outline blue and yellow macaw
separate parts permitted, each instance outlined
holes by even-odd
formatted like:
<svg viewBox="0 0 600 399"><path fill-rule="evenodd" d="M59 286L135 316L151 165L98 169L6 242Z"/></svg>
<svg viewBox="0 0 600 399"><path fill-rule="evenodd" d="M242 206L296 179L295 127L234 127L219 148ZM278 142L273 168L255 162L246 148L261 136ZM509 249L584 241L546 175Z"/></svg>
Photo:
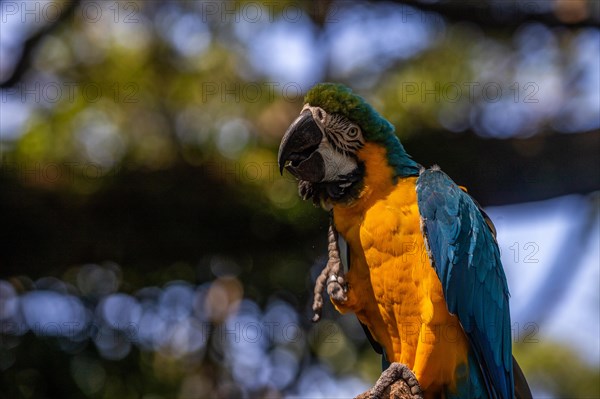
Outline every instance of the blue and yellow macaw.
<svg viewBox="0 0 600 399"><path fill-rule="evenodd" d="M331 211L334 220L330 229L330 261L324 277L332 301L337 311L355 313L375 346L391 364L371 392L375 398L395 379L402 378L412 387L414 393L422 392L425 398L523 398L531 396L524 377L512 355L508 288L492 223L474 200L437 167L426 170L410 158L394 132L394 127L382 117L362 98L341 84L323 83L315 86L307 93L302 111L286 132L279 147L278 162L299 180L300 195ZM349 261L347 274L339 267L337 235L347 244ZM319 286L314 294L321 295Z"/></svg>

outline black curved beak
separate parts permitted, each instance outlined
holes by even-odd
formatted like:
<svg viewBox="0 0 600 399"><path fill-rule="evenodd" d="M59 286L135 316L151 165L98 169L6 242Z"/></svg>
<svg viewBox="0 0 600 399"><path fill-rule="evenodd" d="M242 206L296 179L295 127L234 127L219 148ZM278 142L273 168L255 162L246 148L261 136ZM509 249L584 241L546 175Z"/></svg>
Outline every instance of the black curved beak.
<svg viewBox="0 0 600 399"><path fill-rule="evenodd" d="M311 112L307 110L302 113L290 126L283 137L279 148L278 157L278 162L281 174L283 171L284 167L293 174L296 178L313 182L318 182L322 180L325 172L324 167L324 162L321 154L317 151L322 140L323 134L313 118Z"/></svg>

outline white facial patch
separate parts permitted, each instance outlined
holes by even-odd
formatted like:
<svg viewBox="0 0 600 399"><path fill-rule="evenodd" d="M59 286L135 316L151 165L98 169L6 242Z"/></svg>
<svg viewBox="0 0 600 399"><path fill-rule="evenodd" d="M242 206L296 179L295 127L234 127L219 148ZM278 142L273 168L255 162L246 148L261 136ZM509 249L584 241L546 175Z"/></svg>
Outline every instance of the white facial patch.
<svg viewBox="0 0 600 399"><path fill-rule="evenodd" d="M319 152L323 158L325 166L325 175L322 181L335 181L340 179L338 177L349 174L357 168L357 164L354 158L346 156L340 153L333 148L325 136L324 136L319 148Z"/></svg>

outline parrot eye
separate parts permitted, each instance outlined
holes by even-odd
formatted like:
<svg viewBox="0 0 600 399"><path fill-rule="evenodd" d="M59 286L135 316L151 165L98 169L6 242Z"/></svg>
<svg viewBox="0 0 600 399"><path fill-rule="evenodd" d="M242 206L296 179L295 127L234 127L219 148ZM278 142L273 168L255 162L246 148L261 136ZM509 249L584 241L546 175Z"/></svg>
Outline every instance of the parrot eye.
<svg viewBox="0 0 600 399"><path fill-rule="evenodd" d="M350 128L347 133L349 138L356 138L358 135L359 131L357 127L354 126Z"/></svg>

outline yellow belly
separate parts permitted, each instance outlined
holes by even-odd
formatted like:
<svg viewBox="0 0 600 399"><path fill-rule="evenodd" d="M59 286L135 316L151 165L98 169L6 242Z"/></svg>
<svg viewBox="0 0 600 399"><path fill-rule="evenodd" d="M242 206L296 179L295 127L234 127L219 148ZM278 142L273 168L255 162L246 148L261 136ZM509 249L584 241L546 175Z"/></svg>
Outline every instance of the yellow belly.
<svg viewBox="0 0 600 399"><path fill-rule="evenodd" d="M389 360L406 364L410 367L425 390L436 391L444 386L452 386L456 368L467 361L468 342L457 318L448 313L440 282L429 260L420 228L420 218L417 204L415 187L416 177L399 179L395 186L390 185L391 177L385 176L392 171L382 170L380 157L384 155L377 147L362 149L367 171L378 170L377 176L366 176L363 196L350 206L334 206L334 219L336 227L349 245L351 263L347 278L349 289L349 301L344 304L333 303L340 312L354 311L362 323L368 327L374 337L385 349ZM369 161L377 163L378 169L369 169Z"/></svg>

